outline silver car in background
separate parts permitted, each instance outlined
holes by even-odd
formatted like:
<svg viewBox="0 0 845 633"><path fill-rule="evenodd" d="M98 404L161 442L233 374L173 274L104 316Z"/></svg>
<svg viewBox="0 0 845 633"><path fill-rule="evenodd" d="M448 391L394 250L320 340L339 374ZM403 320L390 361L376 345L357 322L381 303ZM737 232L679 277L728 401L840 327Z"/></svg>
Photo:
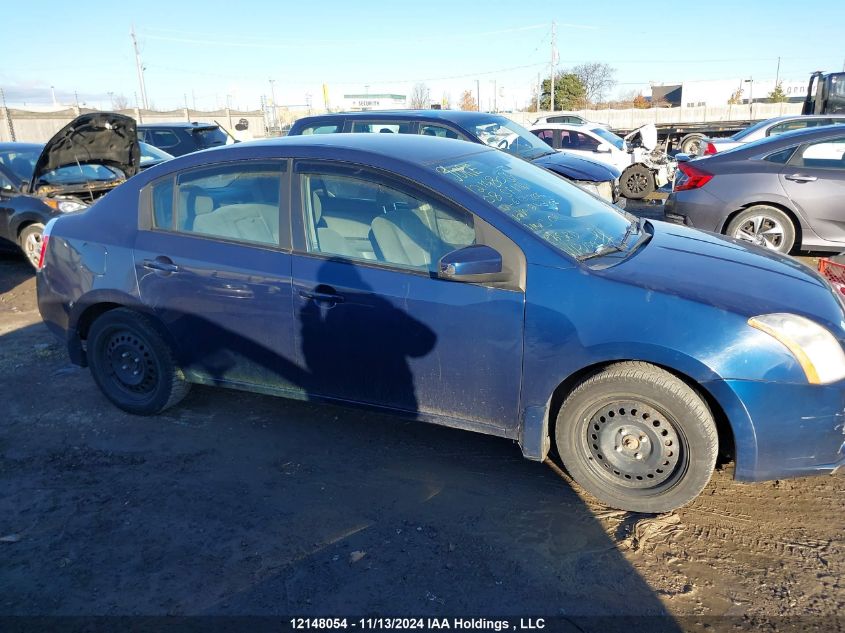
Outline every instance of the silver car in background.
<svg viewBox="0 0 845 633"><path fill-rule="evenodd" d="M680 154L673 190L664 207L665 220L723 234L783 253L798 249L839 252L845 251L845 126L830 125L824 127L801 130L751 142L711 156L692 160Z"/></svg>
<svg viewBox="0 0 845 633"><path fill-rule="evenodd" d="M698 145L697 155L706 156L722 152L755 141L794 131L834 124L845 124L845 115L794 115L792 116L782 116L760 121L729 137L710 139L704 139Z"/></svg>

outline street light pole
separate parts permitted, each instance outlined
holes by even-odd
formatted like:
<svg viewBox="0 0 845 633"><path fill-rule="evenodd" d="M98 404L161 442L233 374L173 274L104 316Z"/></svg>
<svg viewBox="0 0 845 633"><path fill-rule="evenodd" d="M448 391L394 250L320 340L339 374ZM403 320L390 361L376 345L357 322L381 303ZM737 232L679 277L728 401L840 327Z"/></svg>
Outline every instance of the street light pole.
<svg viewBox="0 0 845 633"><path fill-rule="evenodd" d="M277 113L277 108L275 90L275 79L268 79L271 86L272 110L272 116L271 120L274 127L277 127L278 122Z"/></svg>

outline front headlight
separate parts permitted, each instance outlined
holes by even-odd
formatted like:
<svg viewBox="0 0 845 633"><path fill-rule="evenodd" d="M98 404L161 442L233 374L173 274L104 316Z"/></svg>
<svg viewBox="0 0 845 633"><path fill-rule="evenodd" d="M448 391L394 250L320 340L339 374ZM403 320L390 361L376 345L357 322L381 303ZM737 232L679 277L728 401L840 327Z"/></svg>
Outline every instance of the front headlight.
<svg viewBox="0 0 845 633"><path fill-rule="evenodd" d="M776 313L753 317L748 320L749 325L772 336L790 351L802 367L809 383L814 384L828 384L845 378L845 353L836 338L827 329L807 318L789 313Z"/></svg>
<svg viewBox="0 0 845 633"><path fill-rule="evenodd" d="M59 200L57 206L58 210L65 213L70 212L79 211L87 208L88 205L80 202L68 200Z"/></svg>

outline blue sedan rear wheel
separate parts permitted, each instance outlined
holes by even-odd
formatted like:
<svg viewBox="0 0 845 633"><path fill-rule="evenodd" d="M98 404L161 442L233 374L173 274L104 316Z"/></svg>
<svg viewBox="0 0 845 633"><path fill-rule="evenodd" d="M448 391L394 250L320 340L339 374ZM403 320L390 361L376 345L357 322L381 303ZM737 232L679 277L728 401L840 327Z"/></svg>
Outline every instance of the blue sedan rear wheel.
<svg viewBox="0 0 845 633"><path fill-rule="evenodd" d="M690 386L669 372L649 364L640 362L627 362L610 366L579 384L564 401L558 416L555 436L557 448L565 466L576 482L604 503L624 510L653 513L674 510L695 498L708 483L714 467L718 449L718 440L715 422L707 404Z"/></svg>
<svg viewBox="0 0 845 633"><path fill-rule="evenodd" d="M176 365L169 347L150 320L143 315L125 308L119 308L107 312L95 320L88 335L87 355L92 376L106 397L119 408L136 415L151 415L159 413L180 401L187 393L190 387L182 372Z"/></svg>

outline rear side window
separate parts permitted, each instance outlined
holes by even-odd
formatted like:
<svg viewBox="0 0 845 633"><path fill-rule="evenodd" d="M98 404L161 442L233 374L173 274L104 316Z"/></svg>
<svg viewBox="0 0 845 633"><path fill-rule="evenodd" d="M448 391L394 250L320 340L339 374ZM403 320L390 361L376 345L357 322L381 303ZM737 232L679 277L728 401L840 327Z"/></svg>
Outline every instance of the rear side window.
<svg viewBox="0 0 845 633"><path fill-rule="evenodd" d="M179 140L176 134L168 130L151 130L147 132L148 143L160 148L165 149L169 147L174 147L179 144Z"/></svg>
<svg viewBox="0 0 845 633"><path fill-rule="evenodd" d="M174 178L156 183L152 188L153 227L242 242L279 245L280 213L280 193L283 174L286 168L286 161L244 161L186 171Z"/></svg>

